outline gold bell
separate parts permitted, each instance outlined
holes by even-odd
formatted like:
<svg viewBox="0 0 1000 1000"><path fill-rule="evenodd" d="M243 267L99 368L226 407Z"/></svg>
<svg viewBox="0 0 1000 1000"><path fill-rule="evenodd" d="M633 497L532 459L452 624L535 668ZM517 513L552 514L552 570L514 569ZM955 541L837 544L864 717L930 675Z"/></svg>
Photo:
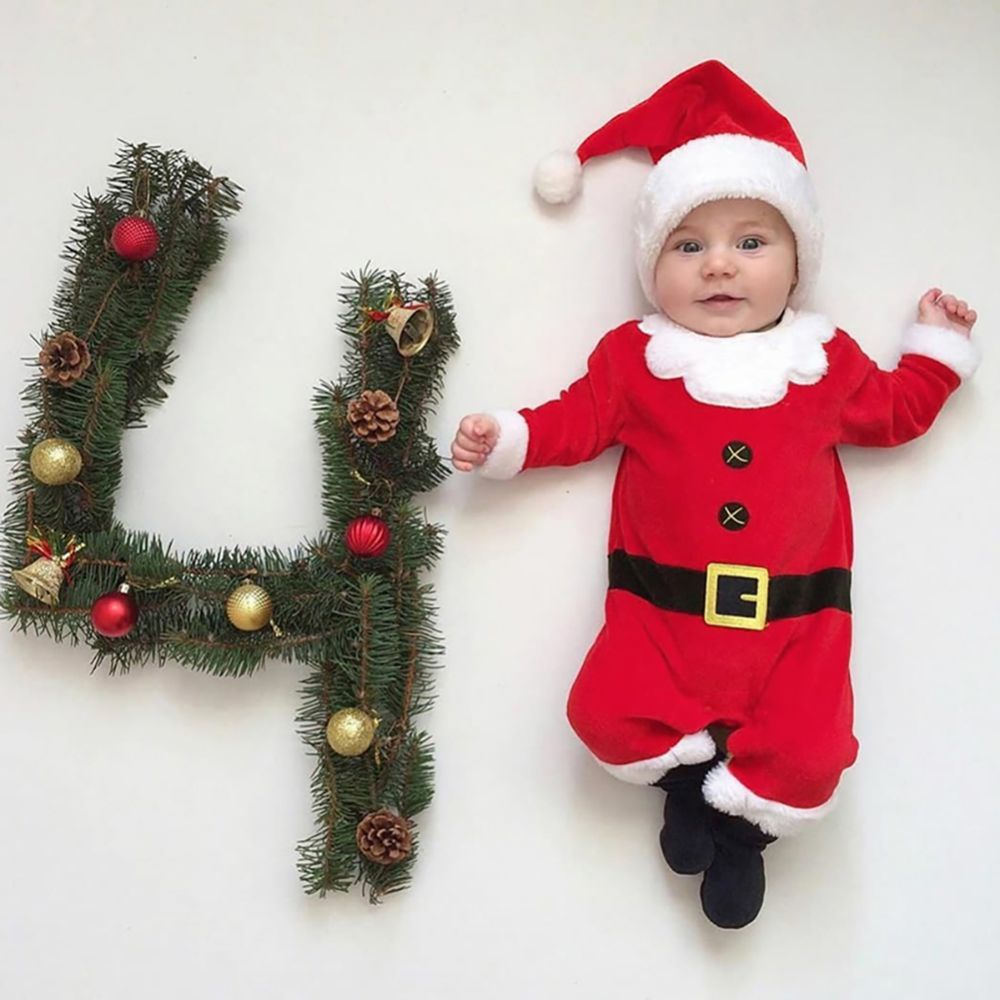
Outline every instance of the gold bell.
<svg viewBox="0 0 1000 1000"><path fill-rule="evenodd" d="M40 557L23 569L12 571L12 577L19 587L34 598L54 607L58 604L63 577L63 571L59 560L51 557Z"/></svg>
<svg viewBox="0 0 1000 1000"><path fill-rule="evenodd" d="M420 304L396 306L390 308L385 326L387 331L396 344L399 354L405 357L411 357L420 352L430 339L434 331L434 314L428 306Z"/></svg>

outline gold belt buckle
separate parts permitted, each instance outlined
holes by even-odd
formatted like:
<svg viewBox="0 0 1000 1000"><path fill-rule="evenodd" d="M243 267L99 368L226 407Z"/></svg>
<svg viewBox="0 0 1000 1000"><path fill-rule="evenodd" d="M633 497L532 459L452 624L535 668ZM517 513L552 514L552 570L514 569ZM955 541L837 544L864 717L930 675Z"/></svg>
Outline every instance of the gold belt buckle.
<svg viewBox="0 0 1000 1000"><path fill-rule="evenodd" d="M763 630L766 624L769 578L768 570L762 567L717 563L709 563L707 567L704 619L707 624L719 626L755 630ZM720 577L733 577L757 581L756 593L739 595L740 599L755 606L755 613L751 616L724 614L717 611L718 590Z"/></svg>

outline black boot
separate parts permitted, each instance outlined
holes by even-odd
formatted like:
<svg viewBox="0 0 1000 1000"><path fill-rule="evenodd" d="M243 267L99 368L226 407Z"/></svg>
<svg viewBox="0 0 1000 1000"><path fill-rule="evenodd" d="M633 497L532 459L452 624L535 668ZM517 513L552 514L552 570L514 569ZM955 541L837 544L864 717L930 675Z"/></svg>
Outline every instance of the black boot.
<svg viewBox="0 0 1000 1000"><path fill-rule="evenodd" d="M669 867L678 874L697 874L705 871L712 863L715 851L715 845L709 823L710 808L704 801L702 787L706 774L720 761L721 755L701 764L681 765L670 770L654 784L667 792L663 815L664 822L660 834L661 851Z"/></svg>
<svg viewBox="0 0 1000 1000"><path fill-rule="evenodd" d="M715 843L715 856L710 867L706 870L701 888L701 900L704 913L714 925L724 928L741 928L753 921L761 909L765 890L765 877L762 853L765 847L776 839L746 819L727 815L709 808L711 828Z"/></svg>

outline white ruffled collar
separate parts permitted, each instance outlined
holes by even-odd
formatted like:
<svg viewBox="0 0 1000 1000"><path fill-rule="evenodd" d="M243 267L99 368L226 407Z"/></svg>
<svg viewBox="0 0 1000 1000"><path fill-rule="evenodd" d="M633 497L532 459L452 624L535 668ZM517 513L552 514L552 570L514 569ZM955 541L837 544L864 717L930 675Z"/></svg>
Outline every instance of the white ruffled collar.
<svg viewBox="0 0 1000 1000"><path fill-rule="evenodd" d="M652 374L663 379L682 378L688 394L703 403L746 409L766 407L778 402L786 395L789 384L810 385L820 381L827 372L827 355L823 345L834 336L835 326L824 315L786 310L780 323L768 331L743 333L723 339L699 334L678 325L660 313L648 315L639 323L639 329L650 336L645 351L646 364Z"/></svg>

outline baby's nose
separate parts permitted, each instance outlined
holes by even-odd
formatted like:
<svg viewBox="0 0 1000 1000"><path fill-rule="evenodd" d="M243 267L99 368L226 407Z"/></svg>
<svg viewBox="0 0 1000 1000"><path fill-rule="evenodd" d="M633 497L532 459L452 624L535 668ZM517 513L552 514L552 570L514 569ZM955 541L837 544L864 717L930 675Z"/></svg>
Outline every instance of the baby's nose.
<svg viewBox="0 0 1000 1000"><path fill-rule="evenodd" d="M707 275L732 274L735 269L735 261L731 254L724 251L711 251L706 253L703 259L703 272Z"/></svg>

